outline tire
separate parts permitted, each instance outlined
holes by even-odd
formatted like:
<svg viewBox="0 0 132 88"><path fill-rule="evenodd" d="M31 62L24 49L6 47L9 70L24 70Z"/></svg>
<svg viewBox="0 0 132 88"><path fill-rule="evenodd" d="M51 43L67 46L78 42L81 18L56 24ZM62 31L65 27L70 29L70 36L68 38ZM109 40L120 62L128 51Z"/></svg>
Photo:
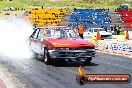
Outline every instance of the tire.
<svg viewBox="0 0 132 88"><path fill-rule="evenodd" d="M38 60L36 59L38 59L38 54L31 49L31 47L29 47L29 50L31 54L31 58L34 59Z"/></svg>
<svg viewBox="0 0 132 88"><path fill-rule="evenodd" d="M38 59L38 54L32 50L29 42L27 41L28 48L31 53L31 58L34 59Z"/></svg>
<svg viewBox="0 0 132 88"><path fill-rule="evenodd" d="M31 50L32 54L33 54L32 58L38 60L38 54Z"/></svg>
<svg viewBox="0 0 132 88"><path fill-rule="evenodd" d="M85 64L90 63L92 59L92 57L90 57L85 60Z"/></svg>
<svg viewBox="0 0 132 88"><path fill-rule="evenodd" d="M46 65L47 65L51 64L51 60L47 49L45 47L44 52L44 60L43 60Z"/></svg>

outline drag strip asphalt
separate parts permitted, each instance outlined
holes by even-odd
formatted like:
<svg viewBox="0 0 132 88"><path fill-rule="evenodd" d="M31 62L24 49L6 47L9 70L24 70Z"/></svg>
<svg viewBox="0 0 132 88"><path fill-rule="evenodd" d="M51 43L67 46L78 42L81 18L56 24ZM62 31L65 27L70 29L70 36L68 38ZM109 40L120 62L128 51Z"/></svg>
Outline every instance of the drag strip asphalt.
<svg viewBox="0 0 132 88"><path fill-rule="evenodd" d="M55 64L51 65L46 65L42 62L35 59L27 58L11 58L0 54L0 77L2 77L6 83L7 88L130 88L132 87L132 83L128 84L88 84L81 86L77 84L76 80L76 76L78 73L78 66L80 65L72 64L68 64L60 62L56 62ZM93 58L92 62L84 67L84 68L88 74L128 74L132 75L132 59L130 58L119 57L117 56L106 54L101 53L97 53L95 58Z"/></svg>

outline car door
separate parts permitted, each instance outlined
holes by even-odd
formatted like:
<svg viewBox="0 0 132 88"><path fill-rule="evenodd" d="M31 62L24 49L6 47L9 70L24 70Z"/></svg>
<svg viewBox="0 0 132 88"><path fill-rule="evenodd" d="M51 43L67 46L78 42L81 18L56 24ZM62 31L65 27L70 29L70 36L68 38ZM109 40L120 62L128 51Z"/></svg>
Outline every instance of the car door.
<svg viewBox="0 0 132 88"><path fill-rule="evenodd" d="M42 29L40 29L37 36L37 46L36 44L37 48L36 46L36 52L40 54L40 55L44 55L44 45L45 47L43 39L43 34L44 30Z"/></svg>
<svg viewBox="0 0 132 88"><path fill-rule="evenodd" d="M38 39L37 39L39 31L40 31L40 29L36 29L32 34L30 37L30 41L31 41L30 45L33 51L37 53L39 52L37 52L38 46L37 42L38 44Z"/></svg>

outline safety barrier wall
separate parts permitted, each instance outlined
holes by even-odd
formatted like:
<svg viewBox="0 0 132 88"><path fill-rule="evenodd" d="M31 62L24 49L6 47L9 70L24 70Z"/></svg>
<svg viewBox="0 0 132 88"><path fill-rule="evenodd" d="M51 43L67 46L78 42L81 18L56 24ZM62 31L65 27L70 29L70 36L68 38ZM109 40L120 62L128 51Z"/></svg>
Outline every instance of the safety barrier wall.
<svg viewBox="0 0 132 88"><path fill-rule="evenodd" d="M114 54L122 56L132 57L132 40L123 41L119 41L107 40L98 40L100 41L95 41L95 44L96 48L98 51L107 52L111 54Z"/></svg>

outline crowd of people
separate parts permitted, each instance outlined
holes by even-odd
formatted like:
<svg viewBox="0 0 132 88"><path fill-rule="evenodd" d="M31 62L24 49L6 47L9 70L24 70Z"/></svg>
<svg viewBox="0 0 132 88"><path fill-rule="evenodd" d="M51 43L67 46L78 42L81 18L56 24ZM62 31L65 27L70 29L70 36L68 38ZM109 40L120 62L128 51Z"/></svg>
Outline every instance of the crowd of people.
<svg viewBox="0 0 132 88"><path fill-rule="evenodd" d="M112 34L115 35L120 35L121 30L121 26L119 25L115 25L114 27L112 26L110 27L110 31L112 31Z"/></svg>

